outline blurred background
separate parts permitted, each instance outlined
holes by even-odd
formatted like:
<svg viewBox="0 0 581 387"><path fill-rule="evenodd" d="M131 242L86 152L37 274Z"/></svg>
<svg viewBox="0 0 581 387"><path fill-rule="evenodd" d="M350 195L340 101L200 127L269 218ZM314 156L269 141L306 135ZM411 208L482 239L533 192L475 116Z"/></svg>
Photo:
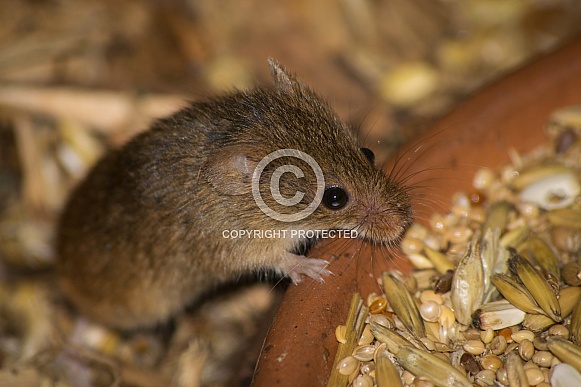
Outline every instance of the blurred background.
<svg viewBox="0 0 581 387"><path fill-rule="evenodd" d="M175 320L171 327L125 335L77 319L55 290L52 274L54 223L69 191L106 149L120 145L154 119L171 113L188 101L243 88L270 84L266 58L276 58L324 97L358 133L361 144L373 149L381 162L430 123L475 90L581 32L581 3L576 0L245 0L136 0L122 1L100 0L0 0L0 385L122 385L247 385L263 338L284 287L270 284L247 285L214 299Z"/></svg>

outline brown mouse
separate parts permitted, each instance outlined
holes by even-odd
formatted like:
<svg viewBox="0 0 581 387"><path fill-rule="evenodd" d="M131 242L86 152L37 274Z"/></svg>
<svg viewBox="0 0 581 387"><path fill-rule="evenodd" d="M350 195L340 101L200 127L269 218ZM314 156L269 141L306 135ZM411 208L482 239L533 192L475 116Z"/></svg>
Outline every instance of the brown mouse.
<svg viewBox="0 0 581 387"><path fill-rule="evenodd" d="M73 192L61 216L57 240L58 272L63 291L82 313L93 319L114 327L129 329L161 323L217 285L238 278L241 274L269 270L288 276L296 283L305 275L319 281L327 274L326 261L296 254L314 236L304 231L352 230L352 234L374 243L391 244L399 239L413 217L407 191L374 166L371 150L358 147L355 136L322 99L274 61L269 60L275 87L240 91L202 102L197 102L169 117L159 120L124 146L105 155Z"/></svg>

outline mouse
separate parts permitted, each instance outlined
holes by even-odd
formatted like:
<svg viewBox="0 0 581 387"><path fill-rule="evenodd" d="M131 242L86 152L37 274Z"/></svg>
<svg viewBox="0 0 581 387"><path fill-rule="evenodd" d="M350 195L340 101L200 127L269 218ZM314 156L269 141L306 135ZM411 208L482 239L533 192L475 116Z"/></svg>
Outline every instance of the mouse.
<svg viewBox="0 0 581 387"><path fill-rule="evenodd" d="M412 208L408 189L377 167L371 150L359 146L355 132L340 119L327 102L277 61L270 58L269 64L274 86L240 90L192 103L171 116L159 119L119 148L108 151L73 189L60 215L56 240L58 282L65 296L81 314L97 322L123 330L154 326L169 319L219 285L249 273L266 272L289 277L296 284L308 277L319 282L332 273L327 269L328 261L300 254L316 239L336 237L358 238L376 244L395 246L412 221Z"/></svg>

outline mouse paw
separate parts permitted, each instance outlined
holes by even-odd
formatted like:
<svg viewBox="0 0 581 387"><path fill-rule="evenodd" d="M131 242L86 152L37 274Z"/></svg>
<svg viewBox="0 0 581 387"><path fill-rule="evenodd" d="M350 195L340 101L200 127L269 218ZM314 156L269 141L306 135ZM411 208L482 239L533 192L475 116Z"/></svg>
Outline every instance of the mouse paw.
<svg viewBox="0 0 581 387"><path fill-rule="evenodd" d="M333 273L326 268L329 264L329 262L325 260L314 258L308 258L306 257L288 253L286 254L282 268L295 284L297 284L303 281L303 276L307 276L319 282L324 282L323 276L333 275Z"/></svg>

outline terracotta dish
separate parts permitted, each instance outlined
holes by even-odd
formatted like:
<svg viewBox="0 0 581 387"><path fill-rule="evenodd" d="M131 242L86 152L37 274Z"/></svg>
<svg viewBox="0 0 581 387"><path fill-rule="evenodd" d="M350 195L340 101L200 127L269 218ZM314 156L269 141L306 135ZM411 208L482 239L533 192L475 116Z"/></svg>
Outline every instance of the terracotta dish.
<svg viewBox="0 0 581 387"><path fill-rule="evenodd" d="M398 162L404 176L416 175L406 181L406 185L417 187L413 192L424 195L416 200L426 206L417 206L418 221L426 220L432 212L446 213L453 192L470 190L474 171L483 165L494 169L510 161L508 152L511 148L519 152L525 152L546 141L544 126L552 112L561 107L581 103L581 39L566 46L489 86L467 100L429 129L416 141L410 145ZM336 326L345 322L352 293L357 291L365 298L369 292L379 291L376 279L383 269L396 268L405 271L410 269L409 263L384 249L361 249L361 241L346 242L340 241L315 248L311 255L332 261L330 269L335 275L322 284L307 281L299 286L290 286L270 329L255 372L254 381L255 386L313 386L326 385L337 348L334 332ZM419 151L414 151L421 144Z"/></svg>

